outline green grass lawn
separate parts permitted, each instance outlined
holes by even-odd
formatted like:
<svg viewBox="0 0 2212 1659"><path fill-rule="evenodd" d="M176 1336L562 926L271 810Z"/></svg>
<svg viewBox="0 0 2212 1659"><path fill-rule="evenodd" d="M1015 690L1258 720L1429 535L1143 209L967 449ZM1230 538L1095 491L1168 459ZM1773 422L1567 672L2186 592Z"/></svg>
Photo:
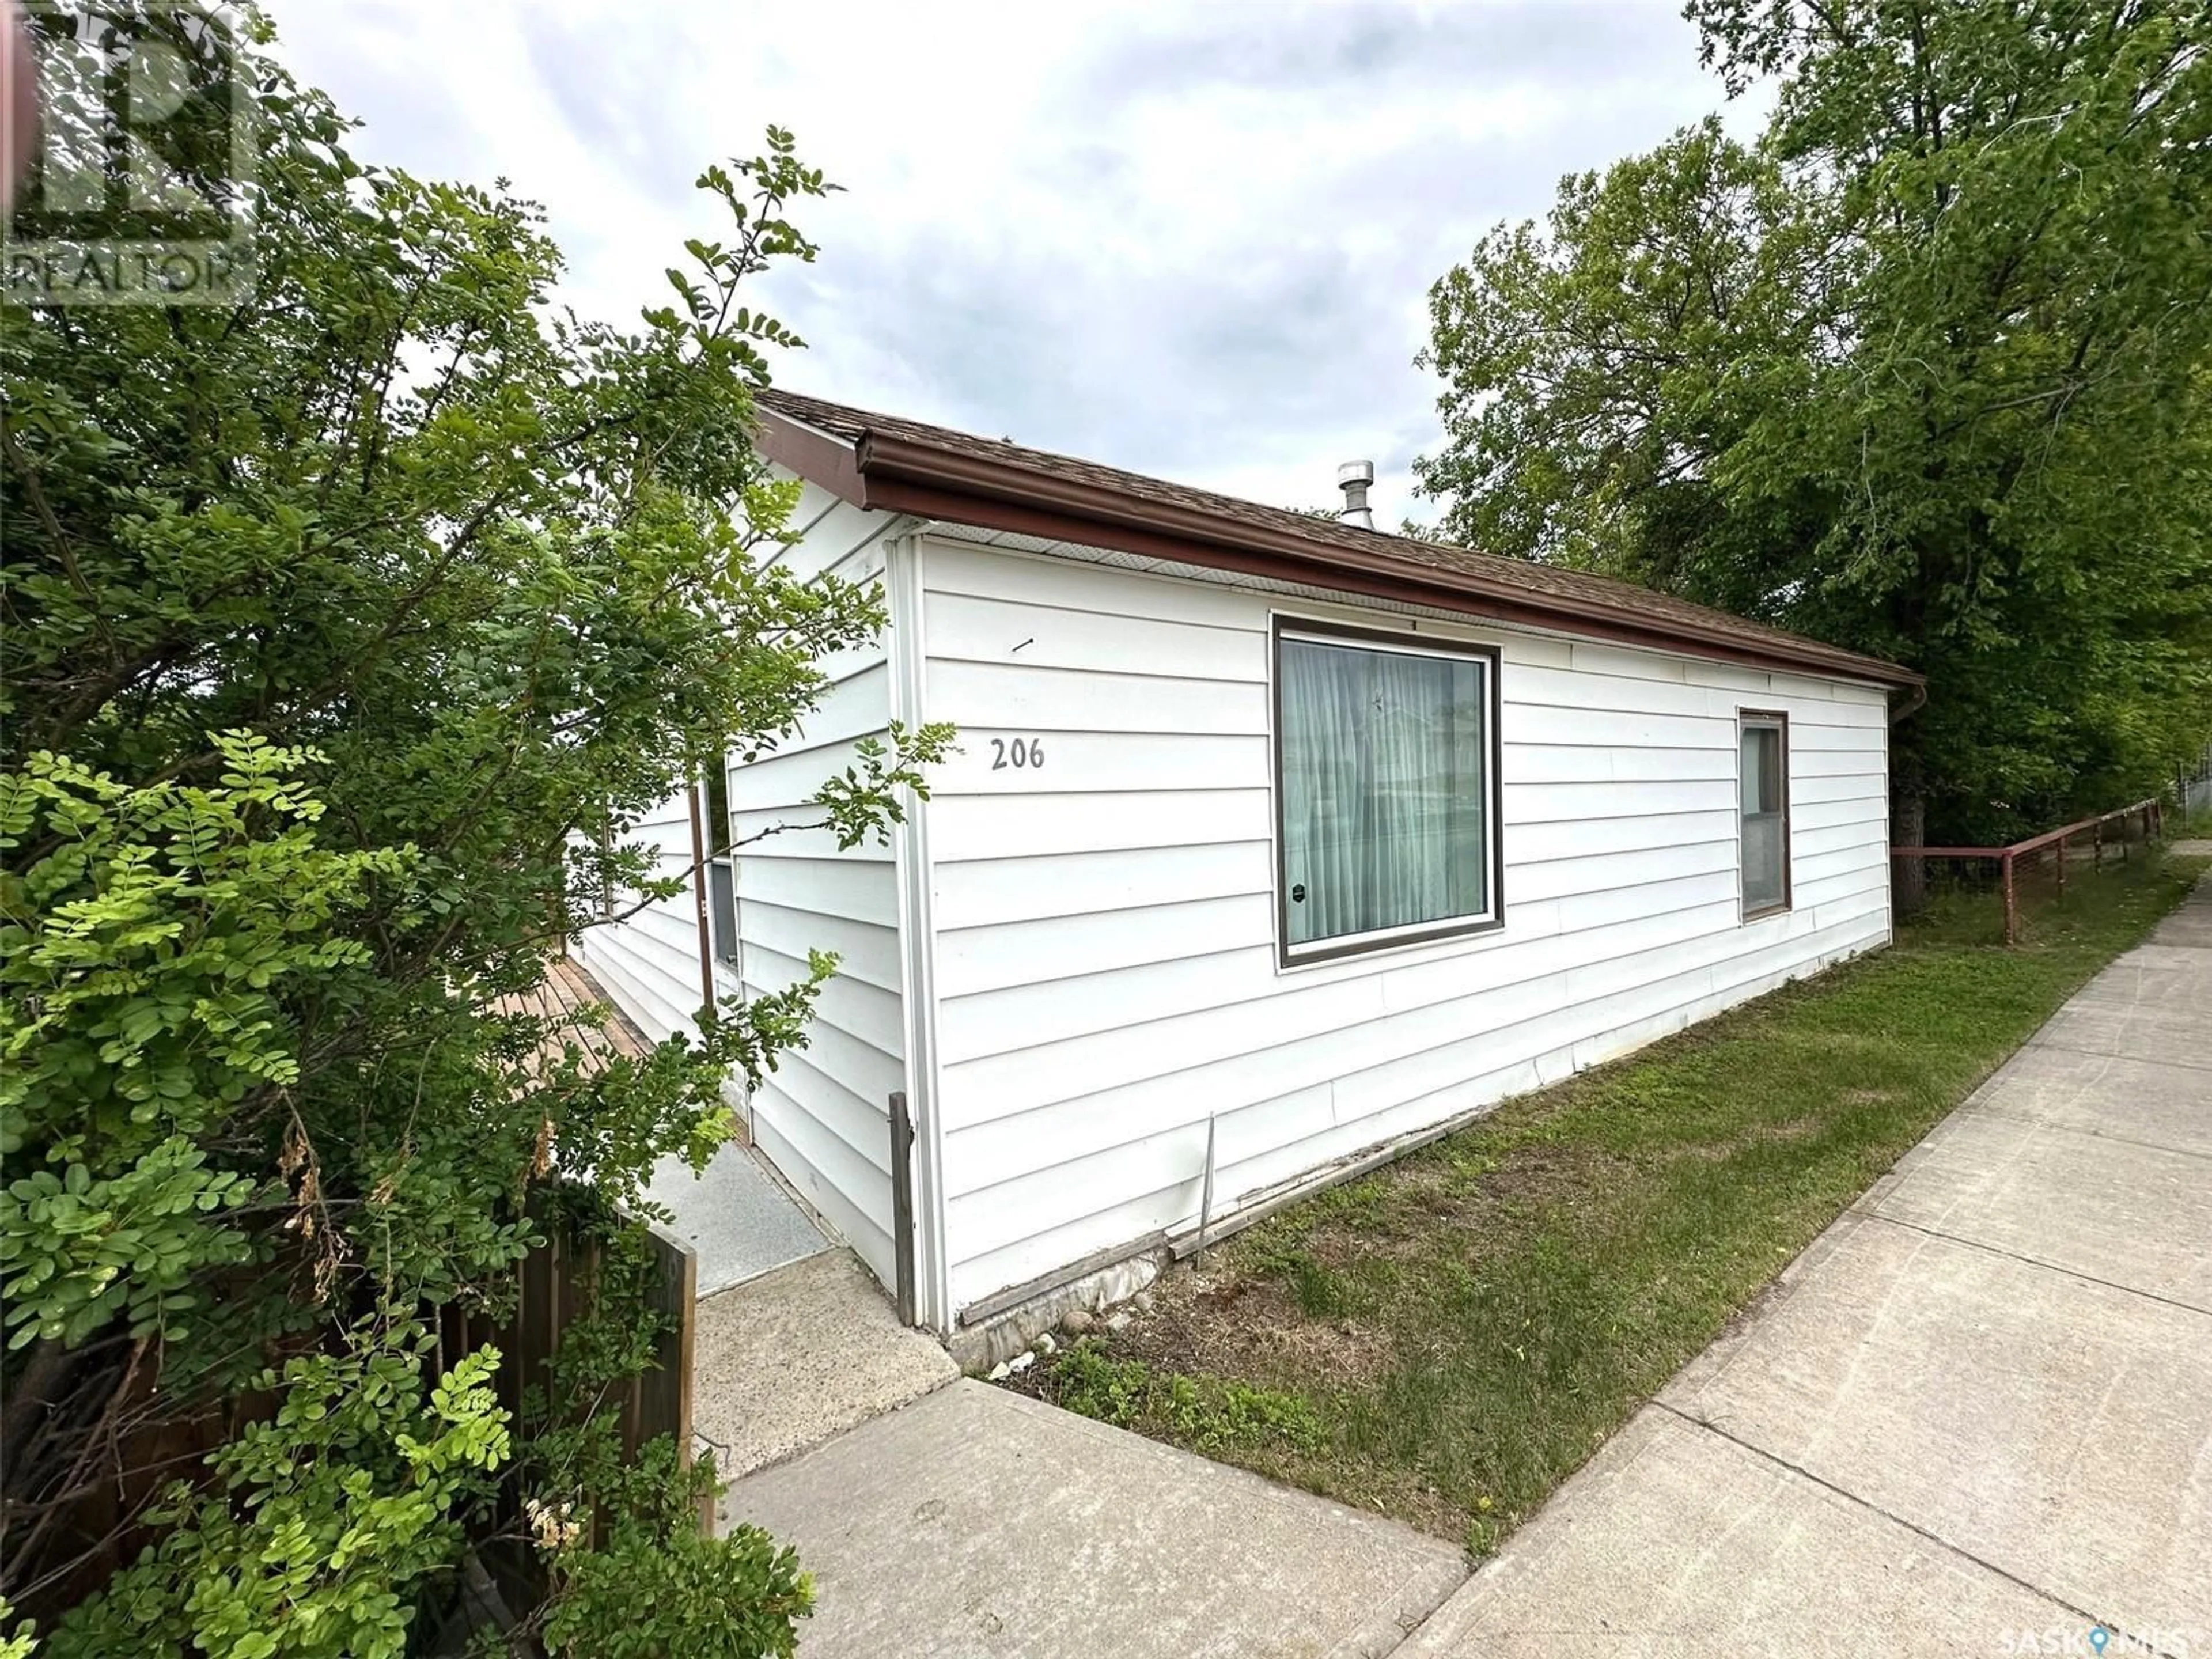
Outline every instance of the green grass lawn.
<svg viewBox="0 0 2212 1659"><path fill-rule="evenodd" d="M1154 1288L1155 1306L1121 1332L1065 1350L1021 1380L1048 1399L1450 1536L1486 1554L1812 1239L2037 1028L2076 988L2179 901L2203 863L2140 857L2035 903L2025 945L2002 949L1987 897L1948 900L1886 951L1778 992L1562 1085L1510 1101L1469 1128L1261 1223L1212 1253L1203 1273L1174 1272Z"/></svg>

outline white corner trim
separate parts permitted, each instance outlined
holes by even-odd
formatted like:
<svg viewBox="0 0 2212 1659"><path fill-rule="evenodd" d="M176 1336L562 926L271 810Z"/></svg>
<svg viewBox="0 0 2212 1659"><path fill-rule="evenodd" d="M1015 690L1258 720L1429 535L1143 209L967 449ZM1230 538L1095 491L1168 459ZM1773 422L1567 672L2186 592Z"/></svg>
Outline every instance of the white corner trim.
<svg viewBox="0 0 2212 1659"><path fill-rule="evenodd" d="M915 1127L915 1212L918 1316L924 1324L942 1334L951 1329L942 1121L939 1111L933 913L927 801L908 799L906 821L892 830L898 902L908 1100ZM884 588L890 618L890 717L913 729L926 720L923 556L917 536L908 532L885 541Z"/></svg>

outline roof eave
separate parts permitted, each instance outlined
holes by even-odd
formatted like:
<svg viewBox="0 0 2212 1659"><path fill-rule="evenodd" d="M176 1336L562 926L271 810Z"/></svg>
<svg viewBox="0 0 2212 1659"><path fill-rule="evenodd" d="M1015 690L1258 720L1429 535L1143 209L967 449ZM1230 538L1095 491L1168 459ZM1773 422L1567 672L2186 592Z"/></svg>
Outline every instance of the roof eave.
<svg viewBox="0 0 2212 1659"><path fill-rule="evenodd" d="M1192 509L1137 500L1109 489L875 432L848 443L777 411L763 410L763 452L774 460L856 505L1087 544L1098 544L1103 528L1115 548L1163 559L1424 605L1520 624L1789 672L1904 687L1923 684L1922 677L1899 665L1810 641L1770 648L1720 629L1709 630L1629 607L1566 601L1423 562L1314 544L1289 533Z"/></svg>

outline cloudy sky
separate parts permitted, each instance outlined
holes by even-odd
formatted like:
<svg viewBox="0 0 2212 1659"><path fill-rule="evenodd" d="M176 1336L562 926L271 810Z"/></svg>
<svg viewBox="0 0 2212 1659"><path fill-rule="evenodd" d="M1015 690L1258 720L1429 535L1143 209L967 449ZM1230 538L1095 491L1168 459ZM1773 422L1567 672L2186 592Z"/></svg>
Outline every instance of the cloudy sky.
<svg viewBox="0 0 2212 1659"><path fill-rule="evenodd" d="M1411 361L1425 337L1425 289L1495 221L1541 214L1559 177L1647 147L1723 102L1672 0L1505 0L1438 6L1275 4L763 5L649 0L471 0L464 27L451 0L266 0L294 68L366 124L356 153L423 173L487 183L501 174L544 206L571 265L566 297L581 311L623 319L661 300L683 238L723 229L691 183L707 161L755 153L765 123L794 129L804 156L847 190L804 211L821 259L764 281L759 293L812 347L777 366L792 388L1294 507L1331 501L1339 460L1374 459L1381 522L1436 514L1411 496L1410 459L1435 444L1434 385Z"/></svg>

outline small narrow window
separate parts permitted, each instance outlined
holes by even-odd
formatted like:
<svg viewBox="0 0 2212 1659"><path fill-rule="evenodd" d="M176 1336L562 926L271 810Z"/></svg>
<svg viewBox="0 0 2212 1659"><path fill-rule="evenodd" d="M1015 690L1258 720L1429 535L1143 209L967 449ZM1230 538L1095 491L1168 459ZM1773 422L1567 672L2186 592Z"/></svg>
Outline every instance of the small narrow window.
<svg viewBox="0 0 2212 1659"><path fill-rule="evenodd" d="M718 766L708 773L703 784L705 827L708 854L706 872L712 941L716 959L734 965L740 960L734 886L734 834L726 770Z"/></svg>
<svg viewBox="0 0 2212 1659"><path fill-rule="evenodd" d="M1287 963L1494 927L1501 917L1497 866L1495 654L1481 648L1306 625L1279 628L1276 638L1276 751L1282 958Z"/></svg>
<svg viewBox="0 0 2212 1659"><path fill-rule="evenodd" d="M611 921L616 917L619 906L619 897L611 864L617 846L614 830L611 824L599 830L594 838L600 863L599 889L599 915L602 921Z"/></svg>
<svg viewBox="0 0 2212 1659"><path fill-rule="evenodd" d="M1740 720L1740 863L1742 910L1745 919L1787 909L1790 903L1787 716L1781 714L1744 712Z"/></svg>

